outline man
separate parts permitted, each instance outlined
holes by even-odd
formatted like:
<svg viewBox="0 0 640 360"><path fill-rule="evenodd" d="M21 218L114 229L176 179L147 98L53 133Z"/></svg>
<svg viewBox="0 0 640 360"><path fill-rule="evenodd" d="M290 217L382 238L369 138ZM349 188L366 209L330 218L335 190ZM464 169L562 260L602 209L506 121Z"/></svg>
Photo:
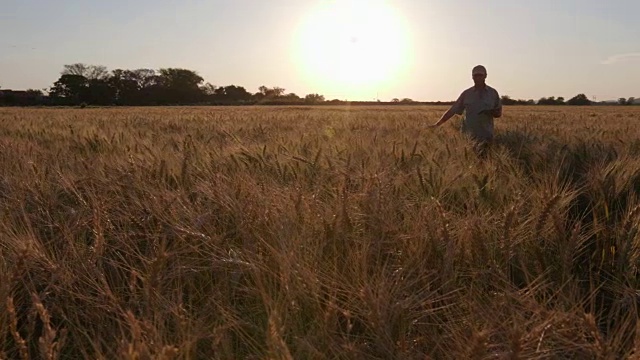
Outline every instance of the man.
<svg viewBox="0 0 640 360"><path fill-rule="evenodd" d="M472 77L474 82L474 86L462 92L460 96L447 112L443 114L439 121L429 127L438 127L456 114L461 116L465 111L465 116L462 123L462 132L470 136L474 143L474 149L479 156L484 157L488 147L492 143L494 134L494 118L500 118L502 115L502 105L500 97L497 91L485 83L487 75L486 67L479 65L472 68Z"/></svg>

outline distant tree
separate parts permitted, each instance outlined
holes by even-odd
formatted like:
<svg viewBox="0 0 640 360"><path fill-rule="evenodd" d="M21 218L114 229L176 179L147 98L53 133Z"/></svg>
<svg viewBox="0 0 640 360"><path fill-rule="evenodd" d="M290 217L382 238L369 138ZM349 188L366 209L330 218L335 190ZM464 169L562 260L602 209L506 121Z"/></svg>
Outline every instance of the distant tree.
<svg viewBox="0 0 640 360"><path fill-rule="evenodd" d="M22 91L6 90L0 91L0 105L19 106L31 106L41 104L43 101L43 92L40 90L28 89L30 90Z"/></svg>
<svg viewBox="0 0 640 360"><path fill-rule="evenodd" d="M243 87L234 85L227 85L229 86L219 87L215 89L214 94L212 98L214 102L226 104L236 104L246 103L251 100L252 94Z"/></svg>
<svg viewBox="0 0 640 360"><path fill-rule="evenodd" d="M623 97L622 97L618 99L618 104L621 105L627 105L627 99Z"/></svg>
<svg viewBox="0 0 640 360"><path fill-rule="evenodd" d="M164 68L159 70L159 75L163 81L163 85L170 87L175 86L185 86L195 88L205 80L194 71L185 69L177 68ZM148 77L152 74L147 74L147 70L138 70L138 73L143 73Z"/></svg>
<svg viewBox="0 0 640 360"><path fill-rule="evenodd" d="M153 81L158 83L148 86L152 92L153 96L159 104L187 104L199 102L203 99L203 93L199 85L205 80L194 71L180 68L165 68L159 70L159 74Z"/></svg>
<svg viewBox="0 0 640 360"><path fill-rule="evenodd" d="M631 105L635 104L636 99L633 97L631 97L627 99L626 105Z"/></svg>
<svg viewBox="0 0 640 360"><path fill-rule="evenodd" d="M87 70L88 66L84 64L80 63L75 63L77 64L64 65L62 70L61 75L77 75L81 76L86 77Z"/></svg>
<svg viewBox="0 0 640 360"><path fill-rule="evenodd" d="M42 90L36 89L30 89L26 90L26 93L31 96L36 97L40 97L44 96L44 94Z"/></svg>
<svg viewBox="0 0 640 360"><path fill-rule="evenodd" d="M562 97L558 97L557 99L553 96L550 97L546 98L544 97L538 100L537 104L540 105L564 105L566 100Z"/></svg>
<svg viewBox="0 0 640 360"><path fill-rule="evenodd" d="M117 103L118 90L113 85L109 79L88 79L88 85L82 96L82 101L88 104L97 105L113 105Z"/></svg>
<svg viewBox="0 0 640 360"><path fill-rule="evenodd" d="M287 94L282 97L285 102L290 103L297 103L301 101L302 100L297 94L293 93L288 93L290 94Z"/></svg>
<svg viewBox="0 0 640 360"><path fill-rule="evenodd" d="M585 94L579 94L567 101L568 106L569 105L591 105L591 101L589 100Z"/></svg>
<svg viewBox="0 0 640 360"><path fill-rule="evenodd" d="M158 85L160 78L156 70L150 69L140 68L142 69L136 69L132 71L128 71L131 73L130 76L137 81L138 87L142 89L149 88L153 86Z"/></svg>
<svg viewBox="0 0 640 360"><path fill-rule="evenodd" d="M233 100L238 101L243 101L245 102L250 100L252 94L243 87L241 86L231 85L226 87L225 86L225 90L228 95L230 95Z"/></svg>
<svg viewBox="0 0 640 360"><path fill-rule="evenodd" d="M207 96L209 96L214 95L217 88L216 86L211 84L207 82L207 83L201 86L201 91Z"/></svg>
<svg viewBox="0 0 640 360"><path fill-rule="evenodd" d="M218 87L213 90L213 95L216 97L223 97L226 95L226 91L225 87Z"/></svg>
<svg viewBox="0 0 640 360"><path fill-rule="evenodd" d="M77 63L75 64L65 65L61 75L78 75L83 76L89 80L100 79L105 79L109 76L109 72L105 66L97 65L88 65L81 63Z"/></svg>
<svg viewBox="0 0 640 360"><path fill-rule="evenodd" d="M275 87L271 89L275 97L282 96L284 94L285 90L284 88L276 87Z"/></svg>
<svg viewBox="0 0 640 360"><path fill-rule="evenodd" d="M405 104L411 103L415 103L413 102L415 101L409 98L404 98L399 102Z"/></svg>
<svg viewBox="0 0 640 360"><path fill-rule="evenodd" d="M503 95L502 97L501 95L501 101L503 105L512 105L516 104L516 100L509 98L511 97L507 95Z"/></svg>
<svg viewBox="0 0 640 360"><path fill-rule="evenodd" d="M317 94L313 93L315 94L309 94L305 96L304 101L305 103L310 104L317 104L325 102L325 99L323 95Z"/></svg>
<svg viewBox="0 0 640 360"><path fill-rule="evenodd" d="M56 81L50 91L50 95L55 102L69 105L78 104L83 101L89 84L89 82L87 78L81 75L68 74L64 74Z"/></svg>
<svg viewBox="0 0 640 360"><path fill-rule="evenodd" d="M400 101L400 99L396 98L394 98L390 101L394 103L399 103Z"/></svg>
<svg viewBox="0 0 640 360"><path fill-rule="evenodd" d="M285 89L280 87L276 87L270 88L263 85L258 88L258 92L252 95L252 98L255 103L268 104L278 104L288 101L284 97Z"/></svg>
<svg viewBox="0 0 640 360"><path fill-rule="evenodd" d="M143 68L130 71L127 72L127 76L136 82L138 91L134 101L138 104L147 105L160 104L166 100L162 97L166 95L167 91L166 86L168 85L163 83L163 79L156 70Z"/></svg>
<svg viewBox="0 0 640 360"><path fill-rule="evenodd" d="M140 92L141 88L138 80L133 72L129 70L116 69L112 71L112 73L108 80L114 91L115 103L121 105L137 105L141 104L141 99Z"/></svg>
<svg viewBox="0 0 640 360"><path fill-rule="evenodd" d="M259 94L260 94L262 98L266 98L270 99L282 96L284 94L285 90L284 88L277 87L269 88L263 85L259 87Z"/></svg>
<svg viewBox="0 0 640 360"><path fill-rule="evenodd" d="M547 98L548 97L543 97L539 99L537 103L539 105L550 105L555 103L555 97L551 97Z"/></svg>

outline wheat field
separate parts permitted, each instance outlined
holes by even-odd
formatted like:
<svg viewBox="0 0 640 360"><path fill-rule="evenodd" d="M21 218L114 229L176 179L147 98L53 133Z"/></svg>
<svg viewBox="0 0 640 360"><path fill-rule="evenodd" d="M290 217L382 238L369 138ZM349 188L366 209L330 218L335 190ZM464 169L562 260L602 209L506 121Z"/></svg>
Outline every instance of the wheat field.
<svg viewBox="0 0 640 360"><path fill-rule="evenodd" d="M640 357L639 277L640 251L640 107L505 107L504 116L496 121L496 141L487 159L479 160L458 130L459 118L436 129L427 129L447 108L411 106L373 107L203 107L88 109L0 109L0 358L181 359L590 359Z"/></svg>

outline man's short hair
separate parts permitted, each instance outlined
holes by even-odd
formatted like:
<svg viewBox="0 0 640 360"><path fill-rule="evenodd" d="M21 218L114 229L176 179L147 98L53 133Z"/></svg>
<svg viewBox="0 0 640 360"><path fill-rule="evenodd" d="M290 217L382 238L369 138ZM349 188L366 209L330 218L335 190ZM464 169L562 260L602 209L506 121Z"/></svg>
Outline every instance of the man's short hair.
<svg viewBox="0 0 640 360"><path fill-rule="evenodd" d="M472 71L472 75L478 74L487 75L487 71L485 67L482 65L478 65L474 67Z"/></svg>

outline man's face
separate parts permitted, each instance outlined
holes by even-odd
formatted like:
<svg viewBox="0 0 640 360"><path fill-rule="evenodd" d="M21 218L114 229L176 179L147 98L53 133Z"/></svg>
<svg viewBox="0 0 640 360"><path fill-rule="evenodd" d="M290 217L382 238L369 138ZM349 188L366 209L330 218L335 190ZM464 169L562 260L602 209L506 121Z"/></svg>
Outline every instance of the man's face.
<svg viewBox="0 0 640 360"><path fill-rule="evenodd" d="M476 85L481 85L485 83L486 75L486 74L478 72L473 74L472 75L473 80Z"/></svg>

